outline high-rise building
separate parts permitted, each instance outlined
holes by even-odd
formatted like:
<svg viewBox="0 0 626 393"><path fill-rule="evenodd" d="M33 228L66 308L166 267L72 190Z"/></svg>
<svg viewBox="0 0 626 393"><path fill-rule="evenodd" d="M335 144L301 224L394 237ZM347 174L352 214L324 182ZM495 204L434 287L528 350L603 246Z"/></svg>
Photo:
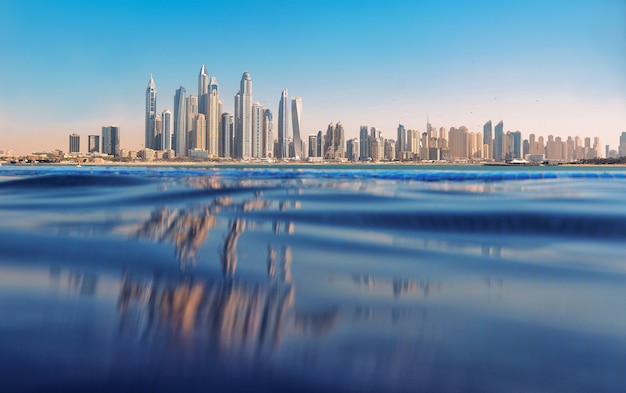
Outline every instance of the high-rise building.
<svg viewBox="0 0 626 393"><path fill-rule="evenodd" d="M249 73L247 71L243 73L240 84L240 89L235 98L235 153L235 158L248 159L251 157L252 143L252 81Z"/></svg>
<svg viewBox="0 0 626 393"><path fill-rule="evenodd" d="M209 98L208 94L209 76L207 72L204 64L203 64L200 71L198 78L198 113L201 113L205 115L205 119L208 119L208 102ZM201 149L206 149L206 147L202 145Z"/></svg>
<svg viewBox="0 0 626 393"><path fill-rule="evenodd" d="M454 128L456 127L451 127L448 133L449 150L452 158L468 158L468 153L467 129L466 127Z"/></svg>
<svg viewBox="0 0 626 393"><path fill-rule="evenodd" d="M626 156L626 132L622 132L620 137L620 141L618 149L618 156L621 157L622 157Z"/></svg>
<svg viewBox="0 0 626 393"><path fill-rule="evenodd" d="M167 110L167 109L162 112L161 116L162 124L162 130L161 137L162 135L161 148L163 150L171 150L172 146L172 116L171 111Z"/></svg>
<svg viewBox="0 0 626 393"><path fill-rule="evenodd" d="M207 134L207 150L210 157L214 158L218 157L219 149L218 141L219 139L219 125L221 114L221 103L219 95L219 86L215 77L211 77L208 87Z"/></svg>
<svg viewBox="0 0 626 393"><path fill-rule="evenodd" d="M289 133L288 129L289 123L288 118L289 114L288 109L288 93L287 89L284 89L281 94L281 97L279 102L278 117L278 149L276 152L276 159L284 159L289 157L288 146L287 141L289 137Z"/></svg>
<svg viewBox="0 0 626 393"><path fill-rule="evenodd" d="M155 134L156 127L155 126L154 121L157 114L156 111L156 105L157 93L155 84L151 73L149 82L146 91L145 119L145 148L154 148Z"/></svg>
<svg viewBox="0 0 626 393"><path fill-rule="evenodd" d="M115 126L106 126L102 128L102 152L105 154L111 155L115 157L119 157L120 153L120 136L119 127Z"/></svg>
<svg viewBox="0 0 626 393"><path fill-rule="evenodd" d="M220 145L219 154L220 157L228 158L232 158L233 136L233 116L228 113L222 113L220 125L220 136L219 141Z"/></svg>
<svg viewBox="0 0 626 393"><path fill-rule="evenodd" d="M80 150L80 136L74 133L69 136L69 152L72 153L76 152L77 154Z"/></svg>
<svg viewBox="0 0 626 393"><path fill-rule="evenodd" d="M318 157L317 154L317 136L315 135L309 135L308 140L309 140L309 144L308 149L309 149L308 156L311 157Z"/></svg>
<svg viewBox="0 0 626 393"><path fill-rule="evenodd" d="M324 148L323 141L323 134L321 130L319 130L317 134L317 157L323 157L323 146Z"/></svg>
<svg viewBox="0 0 626 393"><path fill-rule="evenodd" d="M403 152L407 151L407 143L406 145L407 137L406 129L403 124L399 124L397 130L397 138L395 146L396 152L396 157L394 158L402 159L402 156Z"/></svg>
<svg viewBox="0 0 626 393"><path fill-rule="evenodd" d="M188 115L186 105L187 105L186 90L181 85L176 91L174 99L174 115L173 128L174 150L177 157L183 157L187 156L187 135L188 131L187 120Z"/></svg>
<svg viewBox="0 0 626 393"><path fill-rule="evenodd" d="M161 114L156 114L153 121L153 125L154 129L152 133L154 136L152 140L152 149L157 150L163 150L163 135L162 118Z"/></svg>
<svg viewBox="0 0 626 393"><path fill-rule="evenodd" d="M262 158L262 137L263 133L264 113L264 109L262 105L255 101L252 105L252 144L251 157L256 158Z"/></svg>
<svg viewBox="0 0 626 393"><path fill-rule="evenodd" d="M494 158L493 153L493 134L492 123L490 119L483 127L483 145L486 145L487 147L488 156L482 158L488 158L486 159Z"/></svg>
<svg viewBox="0 0 626 393"><path fill-rule="evenodd" d="M186 111L186 121L185 119L186 127L186 147L185 147L187 151L195 148L199 148L199 146L195 146L195 141L193 133L194 129L194 124L196 120L198 113L198 100L196 96L190 94L187 98L185 107ZM176 154L179 155L178 151Z"/></svg>
<svg viewBox="0 0 626 393"><path fill-rule="evenodd" d="M353 161L357 161L359 157L359 144L357 139L353 137L353 139L348 140L346 146L346 158L349 160Z"/></svg>
<svg viewBox="0 0 626 393"><path fill-rule="evenodd" d="M495 126L493 152L493 159L500 161L504 159L503 150L503 145L504 141L503 139L504 135L503 126L503 122L501 121Z"/></svg>
<svg viewBox="0 0 626 393"><path fill-rule="evenodd" d="M195 118L194 122L193 133L192 131L193 139L193 146L192 150L205 150L206 143L205 138L206 134L205 129L206 131L206 119L204 114L198 113Z"/></svg>
<svg viewBox="0 0 626 393"><path fill-rule="evenodd" d="M91 153L99 153L100 151L100 136L98 135L88 135L88 152Z"/></svg>
<svg viewBox="0 0 626 393"><path fill-rule="evenodd" d="M265 109L264 113L263 122L263 134L262 138L263 148L262 156L265 157L270 158L274 157L274 148L273 125L273 114L269 109Z"/></svg>
<svg viewBox="0 0 626 393"><path fill-rule="evenodd" d="M332 123L330 123L327 129L326 135L324 139L324 158L331 160L342 160L345 156L345 142L344 129L341 123L339 122L335 125Z"/></svg>
<svg viewBox="0 0 626 393"><path fill-rule="evenodd" d="M301 135L301 126L302 104L302 97L293 97L292 100L292 112L291 110L292 123L293 139L295 158L298 159L303 158L302 146Z"/></svg>
<svg viewBox="0 0 626 393"><path fill-rule="evenodd" d="M360 148L359 160L364 161L370 158L369 149L368 136L369 138L368 131L368 126L360 126L360 132L359 136Z"/></svg>

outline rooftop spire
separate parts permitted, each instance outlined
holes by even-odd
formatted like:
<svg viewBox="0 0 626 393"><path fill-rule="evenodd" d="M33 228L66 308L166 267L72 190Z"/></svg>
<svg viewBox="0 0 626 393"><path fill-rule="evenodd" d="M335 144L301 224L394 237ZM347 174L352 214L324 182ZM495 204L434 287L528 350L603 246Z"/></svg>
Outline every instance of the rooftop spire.
<svg viewBox="0 0 626 393"><path fill-rule="evenodd" d="M200 75L207 75L206 68L204 64L203 64L200 71Z"/></svg>
<svg viewBox="0 0 626 393"><path fill-rule="evenodd" d="M148 88L156 88L153 78L153 76L151 72L150 74L150 79L148 84Z"/></svg>

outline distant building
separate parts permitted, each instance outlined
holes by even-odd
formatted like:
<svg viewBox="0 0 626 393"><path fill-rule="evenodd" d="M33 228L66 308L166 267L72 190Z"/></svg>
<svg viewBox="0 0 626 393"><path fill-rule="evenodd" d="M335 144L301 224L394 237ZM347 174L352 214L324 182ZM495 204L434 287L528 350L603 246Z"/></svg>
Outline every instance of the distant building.
<svg viewBox="0 0 626 393"><path fill-rule="evenodd" d="M154 148L154 144L155 136L154 132L156 128L154 122L157 115L156 110L156 105L157 93L155 84L151 73L149 82L146 91L145 121L145 148Z"/></svg>
<svg viewBox="0 0 626 393"><path fill-rule="evenodd" d="M173 140L173 145L166 149L174 149L176 156L183 157L187 155L187 140L188 126L186 123L189 116L186 106L187 105L186 90L181 86L176 91L174 98Z"/></svg>
<svg viewBox="0 0 626 393"><path fill-rule="evenodd" d="M69 153L76 153L80 152L80 137L79 135L74 133L69 136Z"/></svg>
<svg viewBox="0 0 626 393"><path fill-rule="evenodd" d="M99 153L100 151L100 136L98 135L89 135L88 138L88 152L91 153Z"/></svg>
<svg viewBox="0 0 626 393"><path fill-rule="evenodd" d="M265 109L264 113L263 124L263 157L267 157L270 158L274 157L274 147L273 124L273 115L270 109Z"/></svg>
<svg viewBox="0 0 626 393"><path fill-rule="evenodd" d="M263 106L258 102L254 102L252 105L252 148L251 153L253 158L262 158L263 156L262 152L263 144L262 142L264 121L264 114L265 112Z"/></svg>
<svg viewBox="0 0 626 393"><path fill-rule="evenodd" d="M219 86L215 77L211 77L208 86L208 107L206 119L207 135L206 139L207 143L206 150L208 151L209 157L214 158L218 157L219 149L219 136L220 130L219 125L221 114L222 103L219 94Z"/></svg>
<svg viewBox="0 0 626 393"><path fill-rule="evenodd" d="M162 128L160 146L160 150L170 150L172 147L172 112L166 109L161 113Z"/></svg>
<svg viewBox="0 0 626 393"><path fill-rule="evenodd" d="M317 136L315 135L310 135L308 139L309 141L309 149L308 156L311 157L318 157L317 152L318 152L317 145Z"/></svg>
<svg viewBox="0 0 626 393"><path fill-rule="evenodd" d="M287 89L284 89L281 94L281 97L279 102L278 117L278 149L276 152L276 159L282 159L287 158L289 153L288 150L287 140L289 136L289 124L288 101L288 93Z"/></svg>
<svg viewBox="0 0 626 393"><path fill-rule="evenodd" d="M501 120L495 127L494 144L493 149L494 153L493 154L493 158L497 161L502 161L504 158L503 147L504 149L504 136L503 123Z"/></svg>
<svg viewBox="0 0 626 393"><path fill-rule="evenodd" d="M120 157L120 136L119 127L115 126L106 126L102 128L102 152L109 155L116 157Z"/></svg>
<svg viewBox="0 0 626 393"><path fill-rule="evenodd" d="M237 158L248 159L251 157L252 143L252 81L249 72L244 72L241 79L239 92L235 95L235 107L234 126L235 134L234 138L235 142L234 157Z"/></svg>
<svg viewBox="0 0 626 393"><path fill-rule="evenodd" d="M292 109L291 113L294 150L294 158L299 159L305 158L303 156L301 136L300 131L301 124L302 106L302 97L293 97L292 100Z"/></svg>

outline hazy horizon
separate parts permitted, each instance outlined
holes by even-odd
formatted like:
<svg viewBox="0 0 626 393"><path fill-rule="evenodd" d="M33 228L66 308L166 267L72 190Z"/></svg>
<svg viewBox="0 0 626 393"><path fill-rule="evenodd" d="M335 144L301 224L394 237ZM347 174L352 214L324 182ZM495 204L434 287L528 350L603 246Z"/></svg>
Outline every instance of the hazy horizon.
<svg viewBox="0 0 626 393"><path fill-rule="evenodd" d="M276 114L282 89L287 88L291 97L302 97L302 139L340 120L344 124L346 139L357 137L361 124L381 129L385 137L395 139L397 123L425 132L427 116L434 127L468 126L469 131L480 132L485 121L504 121L504 131L522 131L522 135L600 137L601 143L615 149L626 124L626 3L618 0L597 1L435 2L392 1L387 3L342 1L195 4L189 3L94 1L89 3L4 0L0 5L0 48L4 61L0 63L0 149L11 149L17 154L67 148L69 134L79 133L83 152L88 134L100 134L102 126L116 124L120 127L122 148L139 149L144 141L145 90L151 72L157 85L157 112L173 108L174 90L183 85L188 93L197 94L197 76L203 63L219 83L223 110L230 113L243 71L251 72L254 99Z"/></svg>

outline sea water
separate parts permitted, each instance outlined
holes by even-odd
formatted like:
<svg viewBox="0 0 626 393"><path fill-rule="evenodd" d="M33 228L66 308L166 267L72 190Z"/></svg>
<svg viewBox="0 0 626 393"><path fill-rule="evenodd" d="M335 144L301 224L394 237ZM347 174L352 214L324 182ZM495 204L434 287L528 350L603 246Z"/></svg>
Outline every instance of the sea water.
<svg viewBox="0 0 626 393"><path fill-rule="evenodd" d="M370 166L169 168L1 166L0 179L0 392L109 391L203 392L208 391L487 392L626 392L626 168L523 168Z"/></svg>

